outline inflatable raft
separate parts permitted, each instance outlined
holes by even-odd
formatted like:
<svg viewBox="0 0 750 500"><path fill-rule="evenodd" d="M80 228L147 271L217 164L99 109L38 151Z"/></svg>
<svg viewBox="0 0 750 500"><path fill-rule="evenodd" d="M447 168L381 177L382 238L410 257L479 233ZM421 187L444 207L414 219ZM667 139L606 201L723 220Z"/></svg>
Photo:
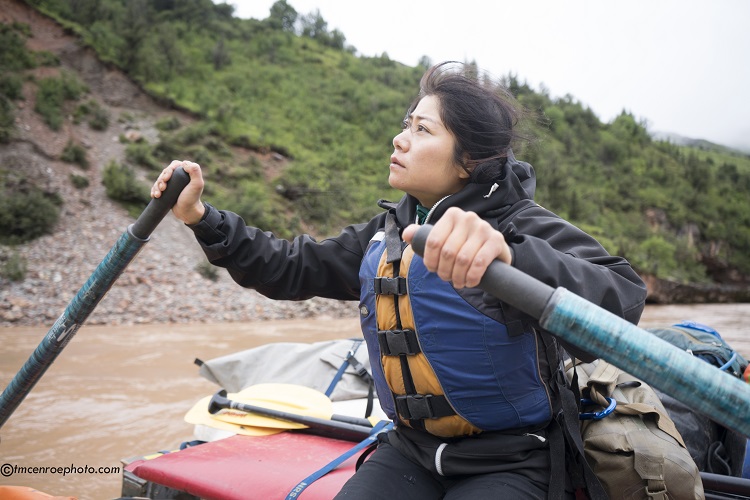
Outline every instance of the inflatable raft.
<svg viewBox="0 0 750 500"><path fill-rule="evenodd" d="M271 344L206 362L199 362L201 376L233 391L223 396L207 396L186 412L185 420L195 426L194 441L183 443L179 450L124 460L122 498L197 499L276 499L331 500L354 472L358 461L366 459L367 449L389 425L372 394L368 373L369 365L365 345L356 340L345 339L311 344L281 343ZM706 499L750 499L750 462L742 436L736 433L731 443L728 432L717 446L726 448L733 469L725 474L701 472ZM357 431L341 435L337 429L317 429L282 419L233 410L225 400L265 407L271 411L291 412L306 418L344 421L346 416L352 417ZM215 400L222 401L222 407L210 409ZM297 381L305 381L309 386L296 385Z"/></svg>

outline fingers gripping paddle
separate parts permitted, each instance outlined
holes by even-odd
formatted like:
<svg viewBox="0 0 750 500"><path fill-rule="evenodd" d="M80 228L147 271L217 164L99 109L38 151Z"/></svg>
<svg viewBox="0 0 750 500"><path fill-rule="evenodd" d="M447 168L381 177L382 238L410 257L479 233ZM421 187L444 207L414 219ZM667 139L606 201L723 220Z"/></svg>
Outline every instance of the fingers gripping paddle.
<svg viewBox="0 0 750 500"><path fill-rule="evenodd" d="M63 312L24 365L11 381L0 396L0 428L3 425L65 347L114 283L148 240L152 232L170 210L189 181L189 176L181 167L174 171L166 189L160 198L151 200L140 216L121 236Z"/></svg>
<svg viewBox="0 0 750 500"><path fill-rule="evenodd" d="M682 350L673 345L561 287L555 289L515 268L500 261L494 261L489 266L478 287L537 320L542 328L575 346L589 352L649 384L699 412L730 428L750 437L750 385ZM423 255L427 239L432 226L424 225L415 233L412 245L416 254Z"/></svg>

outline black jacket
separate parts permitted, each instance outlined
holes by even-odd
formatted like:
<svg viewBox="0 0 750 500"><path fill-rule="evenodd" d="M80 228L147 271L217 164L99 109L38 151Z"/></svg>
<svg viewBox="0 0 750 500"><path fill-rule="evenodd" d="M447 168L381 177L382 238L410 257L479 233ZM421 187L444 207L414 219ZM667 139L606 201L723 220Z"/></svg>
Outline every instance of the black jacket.
<svg viewBox="0 0 750 500"><path fill-rule="evenodd" d="M502 176L496 182L484 184L470 183L465 188L436 204L428 217L427 223L435 223L451 205L475 212L503 233L513 253L513 266L553 287L562 287L635 324L639 321L645 302L646 286L625 259L611 255L591 236L533 202L535 178L532 166L511 156L505 164ZM360 287L358 275L361 261L371 237L384 228L387 211L366 223L347 226L338 236L318 242L306 234L291 241L276 238L270 233L246 225L239 216L231 212L219 211L208 205L206 214L201 222L191 227L210 261L215 265L226 268L237 283L275 299L300 300L316 296L344 300L358 300ZM380 206L395 213L398 224L402 229L415 221L417 199L406 194L397 205L381 201Z"/></svg>

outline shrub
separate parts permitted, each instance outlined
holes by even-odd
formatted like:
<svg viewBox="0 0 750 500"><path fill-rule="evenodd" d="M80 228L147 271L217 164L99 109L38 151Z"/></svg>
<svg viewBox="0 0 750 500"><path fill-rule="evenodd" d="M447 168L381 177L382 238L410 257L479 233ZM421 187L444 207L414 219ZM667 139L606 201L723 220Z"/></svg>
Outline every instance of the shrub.
<svg viewBox="0 0 750 500"><path fill-rule="evenodd" d="M205 278L213 282L217 282L219 278L217 268L207 261L204 261L198 264L197 264L195 268L198 273Z"/></svg>
<svg viewBox="0 0 750 500"><path fill-rule="evenodd" d="M38 51L33 53L34 58L36 65L40 66L53 67L60 65L60 60L58 56L46 50Z"/></svg>
<svg viewBox="0 0 750 500"><path fill-rule="evenodd" d="M64 149L60 158L64 162L76 164L85 169L89 169L89 163L87 158L85 149L80 145L69 141Z"/></svg>
<svg viewBox="0 0 750 500"><path fill-rule="evenodd" d="M80 103L76 108L73 114L73 122L76 124L80 124L85 117L88 116L91 111L91 101L87 101L89 102Z"/></svg>
<svg viewBox="0 0 750 500"><path fill-rule="evenodd" d="M60 86L64 100L77 100L88 91L88 87L82 82L78 78L75 74L67 71L63 71L58 78L60 82Z"/></svg>
<svg viewBox="0 0 750 500"><path fill-rule="evenodd" d="M109 112L101 106L97 101L93 99L81 104L76 108L74 115L74 123L80 123L86 116L89 126L94 130L102 131L107 129L109 125Z"/></svg>
<svg viewBox="0 0 750 500"><path fill-rule="evenodd" d="M14 188L13 192L6 186L2 191L0 198L0 244L18 244L30 241L51 231L59 217L59 207L62 203L61 198L55 193L50 195L33 186L20 191Z"/></svg>
<svg viewBox="0 0 750 500"><path fill-rule="evenodd" d="M135 165L143 166L156 171L161 170L162 166L160 162L156 160L152 152L152 146L146 142L139 142L137 143L128 143L126 147L125 153L127 161Z"/></svg>
<svg viewBox="0 0 750 500"><path fill-rule="evenodd" d="M63 120L62 107L64 100L55 79L42 79L39 83L35 107L35 111L41 115L45 123L53 130L59 130Z"/></svg>
<svg viewBox="0 0 750 500"><path fill-rule="evenodd" d="M27 272L27 261L15 251L10 251L6 252L0 251L0 277L12 281L20 282L24 280Z"/></svg>
<svg viewBox="0 0 750 500"><path fill-rule="evenodd" d="M118 118L118 122L124 124L129 124L134 122L135 121L135 117L129 112L122 112Z"/></svg>
<svg viewBox="0 0 750 500"><path fill-rule="evenodd" d="M6 74L0 74L0 96L4 96L10 100L18 100L23 98L22 89L23 85L23 81L20 75L15 73L10 73Z"/></svg>
<svg viewBox="0 0 750 500"><path fill-rule="evenodd" d="M4 97L0 95L0 143L5 143L9 142L15 129L15 119L13 111L13 107L10 101Z"/></svg>
<svg viewBox="0 0 750 500"><path fill-rule="evenodd" d="M275 204L263 182L246 181L238 182L236 192L230 194L218 193L214 196L208 196L210 202L212 198L220 199L223 206L239 215L250 225L265 229L272 229L276 235L282 238L292 238L299 230L299 219L289 220L279 206Z"/></svg>
<svg viewBox="0 0 750 500"><path fill-rule="evenodd" d="M75 76L68 72L64 72L58 77L53 77L45 78L39 81L35 109L43 118L46 124L53 130L59 130L63 119L63 106L65 101L78 99L87 89Z"/></svg>
<svg viewBox="0 0 750 500"><path fill-rule="evenodd" d="M182 157L183 146L170 135L162 135L159 142L156 145L153 150L153 155L161 161L170 161L178 157Z"/></svg>
<svg viewBox="0 0 750 500"><path fill-rule="evenodd" d="M158 121L155 125L156 128L161 131L171 131L179 129L181 126L179 119L175 117L167 117Z"/></svg>
<svg viewBox="0 0 750 500"><path fill-rule="evenodd" d="M109 125L109 114L107 110L98 105L97 105L93 110L89 119L88 123L91 128L98 131L103 131L107 129Z"/></svg>
<svg viewBox="0 0 750 500"><path fill-rule="evenodd" d="M199 164L203 167L210 167L214 163L212 154L207 148L201 145L194 146L190 146L183 150L182 155L184 158Z"/></svg>
<svg viewBox="0 0 750 500"><path fill-rule="evenodd" d="M83 189L89 186L90 184L88 177L75 174L70 174L70 178L71 182L75 188L79 189Z"/></svg>
<svg viewBox="0 0 750 500"><path fill-rule="evenodd" d="M22 28L22 26L15 23L12 27L4 23L0 23L0 47L3 47L0 51L0 69L20 70L32 68L35 62L32 53L27 50L25 38L29 36Z"/></svg>
<svg viewBox="0 0 750 500"><path fill-rule="evenodd" d="M148 186L138 181L132 168L126 165L121 165L113 160L105 168L103 172L103 183L105 187L106 194L112 199L127 204L145 204L149 202L150 198Z"/></svg>

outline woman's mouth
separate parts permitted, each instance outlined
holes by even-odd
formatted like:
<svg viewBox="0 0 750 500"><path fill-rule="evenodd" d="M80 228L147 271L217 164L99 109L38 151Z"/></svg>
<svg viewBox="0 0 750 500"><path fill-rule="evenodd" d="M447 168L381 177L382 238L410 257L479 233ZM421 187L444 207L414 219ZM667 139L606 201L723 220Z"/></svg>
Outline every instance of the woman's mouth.
<svg viewBox="0 0 750 500"><path fill-rule="evenodd" d="M399 162L395 156L391 156L390 161L390 167L394 167L403 168L405 167Z"/></svg>

